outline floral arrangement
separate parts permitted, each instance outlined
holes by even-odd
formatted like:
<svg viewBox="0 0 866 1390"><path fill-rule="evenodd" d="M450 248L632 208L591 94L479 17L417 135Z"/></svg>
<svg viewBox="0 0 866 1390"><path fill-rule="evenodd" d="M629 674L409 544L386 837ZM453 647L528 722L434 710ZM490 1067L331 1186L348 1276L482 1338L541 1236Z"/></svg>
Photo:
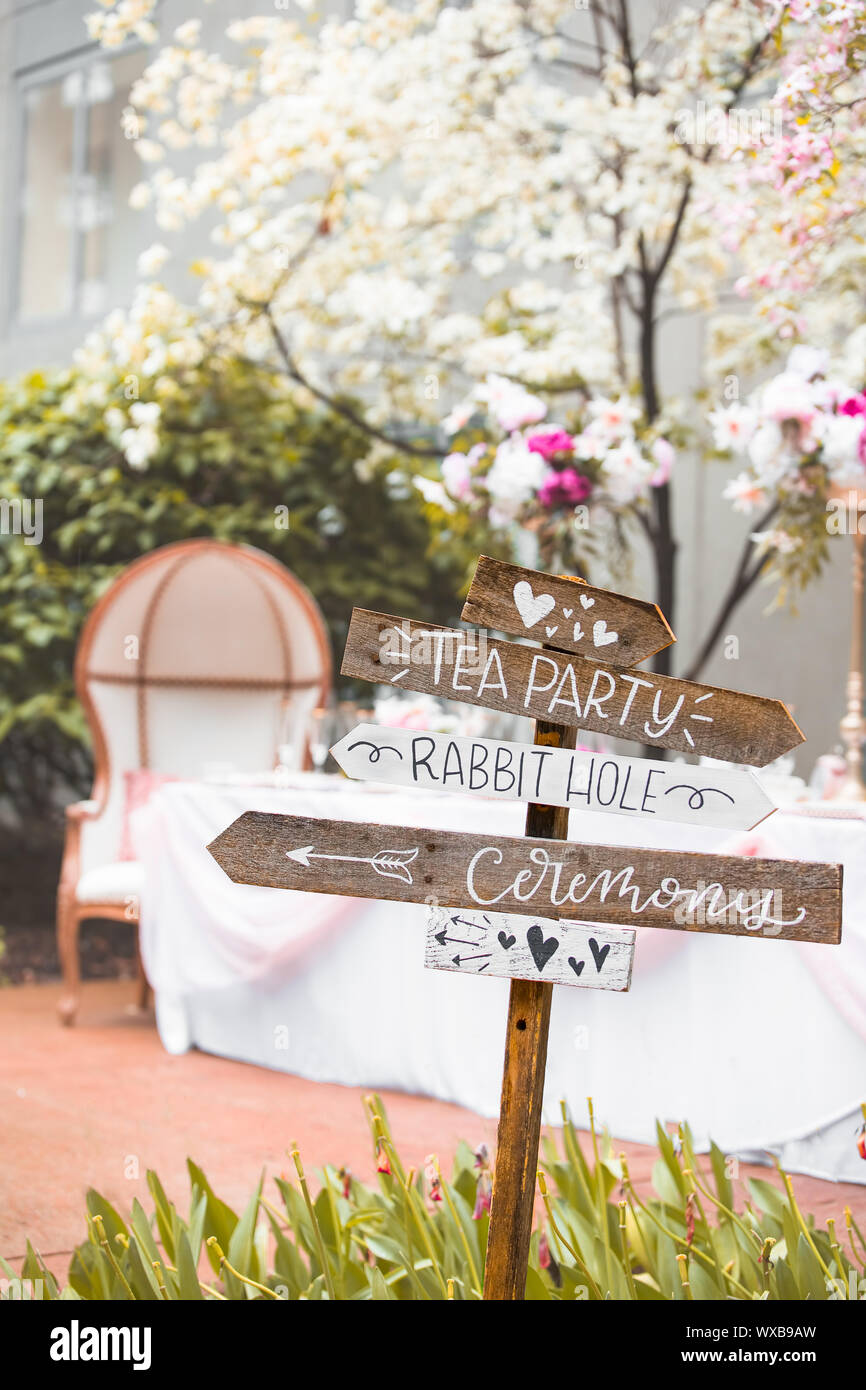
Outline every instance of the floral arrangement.
<svg viewBox="0 0 866 1390"><path fill-rule="evenodd" d="M645 504L652 489L668 482L675 457L674 447L659 430L640 430L641 410L627 396L586 398L568 426L547 420L548 405L519 382L491 374L442 422L446 434L452 438L470 431L481 436L467 448L453 450L442 460L439 479L416 476L415 483L427 500L452 513L460 505L482 515L489 525L515 535L518 526L536 532L543 565L577 562L580 553L579 536L589 528L591 510L621 517Z"/></svg>
<svg viewBox="0 0 866 1390"><path fill-rule="evenodd" d="M784 371L760 386L745 403L736 401L714 410L709 417L716 449L724 455L742 460L746 467L726 485L723 495L742 514L764 509L759 529L751 534L759 556L765 557L782 578L808 578L823 554L827 532L827 499L831 491L866 487L866 395L832 374L828 353L803 344L791 351Z"/></svg>

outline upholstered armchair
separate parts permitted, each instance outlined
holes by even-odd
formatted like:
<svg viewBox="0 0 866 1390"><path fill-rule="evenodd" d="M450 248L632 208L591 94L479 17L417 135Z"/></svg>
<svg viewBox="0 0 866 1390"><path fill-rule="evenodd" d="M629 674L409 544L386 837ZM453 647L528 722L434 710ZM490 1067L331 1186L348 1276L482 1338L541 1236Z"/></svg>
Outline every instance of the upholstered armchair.
<svg viewBox="0 0 866 1390"><path fill-rule="evenodd" d="M76 655L75 682L92 734L95 770L91 799L68 806L66 836L57 903L57 934L65 990L58 1009L64 1024L74 1023L80 992L78 933L83 918L102 918L137 925L143 873L130 851L127 823L131 789L159 776L196 779L225 769L250 774L274 769L280 745L293 744L295 764L308 766L307 732L310 712L326 699L331 679L330 647L324 620L313 597L287 569L261 551L210 540L192 540L158 549L130 565L112 584L88 616ZM145 1004L147 988L139 958L140 1004Z"/></svg>

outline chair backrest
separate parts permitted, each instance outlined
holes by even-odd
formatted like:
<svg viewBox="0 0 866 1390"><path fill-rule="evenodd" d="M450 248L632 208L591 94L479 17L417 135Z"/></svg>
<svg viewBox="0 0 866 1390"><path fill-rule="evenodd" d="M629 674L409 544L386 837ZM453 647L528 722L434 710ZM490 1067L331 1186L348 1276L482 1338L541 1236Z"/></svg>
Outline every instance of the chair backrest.
<svg viewBox="0 0 866 1390"><path fill-rule="evenodd" d="M79 642L75 671L76 687L92 730L96 771L92 797L106 808L88 834L87 861L99 863L117 857L125 797L124 772L138 769L184 777L200 777L223 768L246 773L273 769L279 743L294 743L298 761L306 766L308 716L327 696L331 679L330 643L322 614L308 590L282 565L255 548L202 539L165 546L135 561L115 580L90 613Z"/></svg>

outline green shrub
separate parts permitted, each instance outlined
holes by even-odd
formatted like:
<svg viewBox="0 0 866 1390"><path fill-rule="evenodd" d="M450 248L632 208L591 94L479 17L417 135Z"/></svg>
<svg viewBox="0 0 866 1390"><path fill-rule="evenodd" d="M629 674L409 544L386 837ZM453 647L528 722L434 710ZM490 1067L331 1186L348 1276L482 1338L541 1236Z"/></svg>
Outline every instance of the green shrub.
<svg viewBox="0 0 866 1390"><path fill-rule="evenodd" d="M352 604L448 622L459 616L458 596L480 543L458 516L445 532L441 513L426 506L408 478L412 464L376 445L349 420L294 403L279 382L254 366L214 355L161 390L160 448L142 471L131 468L106 422L106 405L123 399L123 378L96 384L74 368L0 383L0 499L42 501L42 542L28 545L24 535L0 534L0 798L11 799L20 813L43 818L55 803L58 781L81 793L88 791L89 766L84 721L71 684L74 649L85 615L115 574L135 558L161 545L188 538L209 536L256 545L281 560L309 586L324 611L339 652Z"/></svg>
<svg viewBox="0 0 866 1390"><path fill-rule="evenodd" d="M41 1280L44 1299L127 1300L255 1299L421 1300L480 1299L488 1228L486 1154L459 1145L448 1182L434 1161L423 1174L405 1168L396 1151L379 1097L367 1097L366 1105L379 1171L375 1188L330 1165L319 1173L319 1192L313 1197L295 1147L292 1151L298 1181L277 1178L278 1203L265 1196L262 1179L240 1217L215 1195L200 1168L188 1160L191 1189L189 1216L182 1218L152 1171L147 1176L155 1214L149 1218L137 1200L127 1222L95 1191L88 1192L89 1237L72 1255L68 1285L62 1290L30 1243L19 1275L1 1259L0 1267L9 1279ZM784 1191L763 1180L749 1179L750 1200L738 1214L724 1156L713 1146L707 1174L698 1163L687 1127L681 1129L679 1145L659 1127L654 1199L639 1198L622 1160L592 1126L590 1159L584 1153L566 1111L560 1141L545 1139L540 1177L546 1217L533 1233L526 1296L533 1300L757 1300L845 1299L865 1287L866 1243L846 1209L848 1256L831 1220L823 1232L799 1211L788 1176L782 1173ZM4 1297L22 1296L21 1285L10 1284ZM204 1255L211 1272L201 1274Z"/></svg>

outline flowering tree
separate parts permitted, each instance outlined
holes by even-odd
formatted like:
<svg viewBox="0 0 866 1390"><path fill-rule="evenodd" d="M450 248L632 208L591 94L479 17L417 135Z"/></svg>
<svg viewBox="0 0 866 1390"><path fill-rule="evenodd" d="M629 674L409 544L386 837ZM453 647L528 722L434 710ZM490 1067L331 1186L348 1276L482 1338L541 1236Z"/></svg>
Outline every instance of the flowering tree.
<svg viewBox="0 0 866 1390"><path fill-rule="evenodd" d="M771 98L772 138L761 140L746 152L733 141L731 156L738 194L724 212L724 243L742 259L745 271L736 288L755 297L757 313L747 322L717 324L719 343L740 354L768 342L767 334L819 339L862 316L862 239L866 206L866 128L863 117L866 100L866 7L858 0L792 0L775 5L781 51L779 82Z"/></svg>
<svg viewBox="0 0 866 1390"><path fill-rule="evenodd" d="M781 309L781 274L762 283L753 259L767 254L781 198L804 210L801 229L819 225L804 204L839 175L832 139L820 125L832 116L835 130L851 128L864 27L860 5L799 0L713 0L650 29L644 8L623 0L474 0L457 8L440 0L357 0L352 20L311 27L302 14L248 19L229 26L230 57L201 47L197 19L182 25L133 89L145 175L133 194L134 206L150 206L166 238L198 218L217 215L212 253L198 261L197 337L280 368L294 387L347 416L382 443L420 459L442 459L441 395L459 399L492 379L549 404L561 421L534 443L525 431L477 475L495 507L512 479L560 520L587 485L607 497L609 514L640 527L655 557L658 602L673 619L677 550L672 508L672 444L686 445L685 402L662 394L659 331L669 314L717 308L732 252L748 261L742 288L760 291L760 332L721 319L716 362L736 350L739 370L767 353L779 334L800 329ZM117 43L131 30L151 39L150 0L108 0L90 27L105 43ZM722 624L760 574L769 556L750 539L721 609ZM152 447L153 420L114 422L139 453ZM827 245L836 244L848 213L825 214ZM144 258L142 273L157 274L169 251L160 243ZM165 374L155 341L154 391ZM603 434L612 410L627 428ZM806 287L824 285L823 269Z"/></svg>

